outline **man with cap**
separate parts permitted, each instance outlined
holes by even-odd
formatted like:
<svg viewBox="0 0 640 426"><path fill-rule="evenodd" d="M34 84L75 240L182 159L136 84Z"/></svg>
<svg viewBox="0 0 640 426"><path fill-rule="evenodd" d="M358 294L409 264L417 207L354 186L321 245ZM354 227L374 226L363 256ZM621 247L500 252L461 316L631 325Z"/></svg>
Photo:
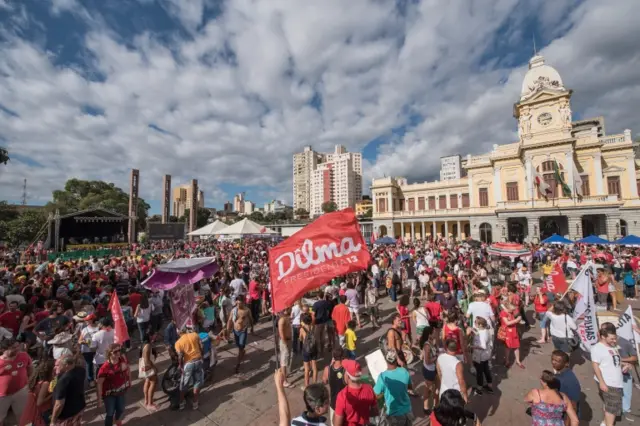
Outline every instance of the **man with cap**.
<svg viewBox="0 0 640 426"><path fill-rule="evenodd" d="M379 375L374 388L374 391L379 398L384 397L388 419L390 426L412 426L414 418L409 397L409 389L411 389L411 382L410 375L406 368L398 366L398 353L394 350L390 348L385 356L387 364L387 370L383 372Z"/></svg>
<svg viewBox="0 0 640 426"><path fill-rule="evenodd" d="M345 372L344 379L347 386L339 392L336 400L335 411L332 421L332 426L353 426L368 425L371 415L377 416L378 412L377 398L371 385L365 383L361 383L362 373L361 368L358 362L354 360L344 360L342 363Z"/></svg>

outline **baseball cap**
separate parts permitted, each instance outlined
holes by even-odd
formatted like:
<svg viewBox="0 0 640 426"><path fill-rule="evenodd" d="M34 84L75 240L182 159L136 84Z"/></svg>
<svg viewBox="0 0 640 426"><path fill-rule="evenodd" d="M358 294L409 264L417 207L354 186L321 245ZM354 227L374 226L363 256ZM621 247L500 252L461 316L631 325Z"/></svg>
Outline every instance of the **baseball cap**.
<svg viewBox="0 0 640 426"><path fill-rule="evenodd" d="M389 363L395 363L397 360L397 352L394 350L388 350L385 356L386 361Z"/></svg>
<svg viewBox="0 0 640 426"><path fill-rule="evenodd" d="M342 365L350 378L354 380L358 380L362 376L362 372L360 364L354 360L343 360Z"/></svg>

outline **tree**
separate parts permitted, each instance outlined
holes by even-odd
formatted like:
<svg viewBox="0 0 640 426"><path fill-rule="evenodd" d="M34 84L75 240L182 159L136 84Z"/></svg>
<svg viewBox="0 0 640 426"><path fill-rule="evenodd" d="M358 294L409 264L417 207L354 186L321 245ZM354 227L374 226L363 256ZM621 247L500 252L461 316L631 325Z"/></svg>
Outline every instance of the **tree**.
<svg viewBox="0 0 640 426"><path fill-rule="evenodd" d="M254 211L249 215L249 219L255 222L264 222L264 215L259 211Z"/></svg>
<svg viewBox="0 0 640 426"><path fill-rule="evenodd" d="M112 183L108 183L103 181L89 181L76 179L74 178L67 181L63 190L57 190L53 191L53 201L46 204L46 211L52 212L58 209L61 214L65 214L93 208L102 208L129 216L129 195ZM150 206L142 198L138 198L138 203L136 215L137 219L136 223L139 231L143 231L146 227L146 222Z"/></svg>
<svg viewBox="0 0 640 426"><path fill-rule="evenodd" d="M19 212L17 210L14 206L10 205L5 201L0 201L0 221L4 222L8 222L14 220L19 216Z"/></svg>
<svg viewBox="0 0 640 426"><path fill-rule="evenodd" d="M326 201L328 202L324 202L321 206L321 208L324 213L328 213L337 211L338 208L336 203L332 201Z"/></svg>
<svg viewBox="0 0 640 426"><path fill-rule="evenodd" d="M306 210L302 208L300 208L295 211L295 216L301 219L305 219L309 217L309 212Z"/></svg>
<svg viewBox="0 0 640 426"><path fill-rule="evenodd" d="M8 152L5 148L1 147L0 148L0 164L2 164L6 165L7 163L10 159L8 153Z"/></svg>
<svg viewBox="0 0 640 426"><path fill-rule="evenodd" d="M149 223L150 222L161 222L162 220L162 216L157 214L156 214L154 215L153 215L147 219Z"/></svg>
<svg viewBox="0 0 640 426"><path fill-rule="evenodd" d="M371 207L367 209L363 216L367 218L372 218L373 208Z"/></svg>
<svg viewBox="0 0 640 426"><path fill-rule="evenodd" d="M9 222L5 222L6 226L6 239L10 245L17 246L21 244L31 244L40 232L47 221L45 214L41 211L24 211L15 219Z"/></svg>
<svg viewBox="0 0 640 426"><path fill-rule="evenodd" d="M197 212L196 223L196 229L207 225L211 213L209 209L202 208L198 208ZM184 214L179 221L189 222L190 213L190 209L185 209Z"/></svg>

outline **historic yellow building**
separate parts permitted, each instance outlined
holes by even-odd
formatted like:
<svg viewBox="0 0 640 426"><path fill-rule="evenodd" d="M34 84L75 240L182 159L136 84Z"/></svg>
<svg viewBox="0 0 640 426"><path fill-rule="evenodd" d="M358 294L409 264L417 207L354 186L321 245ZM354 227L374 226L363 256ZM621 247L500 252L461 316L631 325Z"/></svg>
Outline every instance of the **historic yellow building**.
<svg viewBox="0 0 640 426"><path fill-rule="evenodd" d="M603 117L572 122L570 103L572 91L565 88L559 73L544 62L543 56L534 56L529 63L529 69L525 76L519 101L514 106L514 116L518 121L519 141L504 145L494 145L492 152L477 156L467 155L461 163L463 172L460 179L409 184L406 179L389 177L373 180L371 190L374 207L374 230L379 235L417 239L436 234L463 238L468 236L485 241L538 241L554 233L577 239L594 234L613 239L626 234L640 234L639 163L635 160L630 129L615 135L605 135Z"/></svg>

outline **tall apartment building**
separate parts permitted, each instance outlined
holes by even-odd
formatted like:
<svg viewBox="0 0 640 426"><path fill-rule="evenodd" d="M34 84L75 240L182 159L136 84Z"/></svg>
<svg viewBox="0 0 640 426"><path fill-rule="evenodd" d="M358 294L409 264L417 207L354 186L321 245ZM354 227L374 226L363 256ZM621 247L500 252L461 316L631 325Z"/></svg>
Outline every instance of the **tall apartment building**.
<svg viewBox="0 0 640 426"><path fill-rule="evenodd" d="M172 190L172 195L173 215L178 218L182 217L191 204L191 184L186 184L177 187ZM204 208L204 195L203 191L198 191L198 205L200 208Z"/></svg>
<svg viewBox="0 0 640 426"><path fill-rule="evenodd" d="M304 209L312 215L322 214L322 204L328 201L334 201L339 209L354 207L356 203L362 199L362 155L358 153L349 153L344 146L336 145L333 153L320 153L313 151L311 147L306 147L302 153L294 154L293 185L294 209Z"/></svg>
<svg viewBox="0 0 640 426"><path fill-rule="evenodd" d="M243 192L235 195L233 201L233 207L234 211L240 213L244 213L245 201L245 193Z"/></svg>

